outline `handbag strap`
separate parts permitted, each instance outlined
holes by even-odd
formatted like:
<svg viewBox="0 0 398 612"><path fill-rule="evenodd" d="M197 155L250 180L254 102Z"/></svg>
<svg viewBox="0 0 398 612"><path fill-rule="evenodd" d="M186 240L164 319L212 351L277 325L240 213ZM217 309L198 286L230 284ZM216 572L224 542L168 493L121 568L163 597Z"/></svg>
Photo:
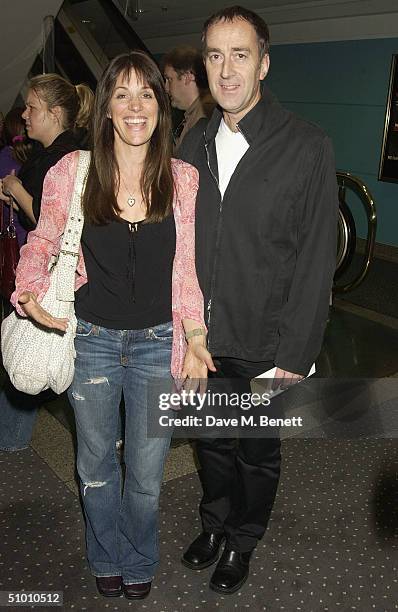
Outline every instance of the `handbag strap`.
<svg viewBox="0 0 398 612"><path fill-rule="evenodd" d="M75 298L75 274L78 262L80 242L84 221L81 205L81 197L84 189L91 157L90 152L81 150L80 149L74 188L70 204L68 217L64 231L57 263L55 269L57 276L57 299L62 301L73 302Z"/></svg>

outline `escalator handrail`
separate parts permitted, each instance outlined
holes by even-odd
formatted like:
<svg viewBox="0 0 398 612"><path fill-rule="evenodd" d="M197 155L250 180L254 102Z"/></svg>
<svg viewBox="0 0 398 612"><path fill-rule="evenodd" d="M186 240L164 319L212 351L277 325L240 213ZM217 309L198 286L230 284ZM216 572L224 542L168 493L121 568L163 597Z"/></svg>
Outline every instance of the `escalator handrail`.
<svg viewBox="0 0 398 612"><path fill-rule="evenodd" d="M365 209L367 216L368 228L365 251L363 265L358 275L351 281L343 285L334 285L333 290L334 293L347 293L360 285L367 275L374 250L377 225L377 221L376 208L373 197L365 184L357 177L347 172L338 171L336 174L339 185L348 186L358 195Z"/></svg>

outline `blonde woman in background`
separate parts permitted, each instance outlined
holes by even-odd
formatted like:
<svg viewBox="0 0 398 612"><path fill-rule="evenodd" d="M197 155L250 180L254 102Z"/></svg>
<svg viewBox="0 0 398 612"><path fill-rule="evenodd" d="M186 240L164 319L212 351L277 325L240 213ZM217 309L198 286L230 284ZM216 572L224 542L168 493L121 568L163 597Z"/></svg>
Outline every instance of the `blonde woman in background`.
<svg viewBox="0 0 398 612"><path fill-rule="evenodd" d="M80 148L84 148L87 141L87 127L92 108L93 94L85 84L76 86L57 74L34 76L29 83L25 109L21 117L25 122L27 135L35 142L34 149L28 159L21 167L17 174L11 172L0 181L0 199L9 205L11 200L22 224L28 231L35 228L40 214L43 183L48 170L67 154ZM17 451L28 447L31 439L38 408L45 402L55 397L51 392L45 392L34 397L17 391L7 378L0 392L0 451Z"/></svg>
<svg viewBox="0 0 398 612"><path fill-rule="evenodd" d="M39 143L27 162L21 169L18 176L8 175L3 178L0 187L0 198L7 201L11 195L15 208L20 209L21 218L29 230L36 226L40 212L43 181L48 170L60 160L64 155L82 147L81 139L86 140L86 129L91 111L93 95L87 85L75 86L56 73L33 77L29 84L25 110L22 116L25 122L28 136Z"/></svg>

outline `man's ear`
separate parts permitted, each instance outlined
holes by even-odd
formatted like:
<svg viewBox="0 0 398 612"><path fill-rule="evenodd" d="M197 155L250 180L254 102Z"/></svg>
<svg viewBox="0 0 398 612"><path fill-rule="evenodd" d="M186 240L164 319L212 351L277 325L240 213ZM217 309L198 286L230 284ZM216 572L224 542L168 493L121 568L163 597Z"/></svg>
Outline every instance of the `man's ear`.
<svg viewBox="0 0 398 612"><path fill-rule="evenodd" d="M260 73L259 80L263 80L267 75L269 70L270 64L270 58L268 53L266 54L265 54L261 61L260 66Z"/></svg>
<svg viewBox="0 0 398 612"><path fill-rule="evenodd" d="M186 71L183 76L185 84L189 84L190 82L194 82L196 81L194 73L191 71Z"/></svg>

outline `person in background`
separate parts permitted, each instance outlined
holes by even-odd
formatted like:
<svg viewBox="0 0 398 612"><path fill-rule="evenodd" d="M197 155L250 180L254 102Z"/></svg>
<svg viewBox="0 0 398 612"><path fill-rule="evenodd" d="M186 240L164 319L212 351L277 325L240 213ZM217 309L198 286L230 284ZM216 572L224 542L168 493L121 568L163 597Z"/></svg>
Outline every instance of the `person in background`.
<svg viewBox="0 0 398 612"><path fill-rule="evenodd" d="M336 261L336 239L338 200L334 159L331 141L320 128L283 109L263 82L269 70L269 30L263 19L251 10L236 6L223 9L206 20L202 38L205 63L211 92L218 104L205 130L192 128L184 140L178 155L198 168L200 180L196 216L196 268L205 300L209 350L213 356L219 380L231 393L250 392L250 380L276 366L275 380L287 387L307 375L320 350L328 315L329 298ZM247 580L252 552L264 534L271 514L279 482L281 458L279 437L243 437L238 440L231 438L197 439L203 494L200 509L203 531L188 548L181 559L192 570L200 570L216 562L224 541L225 548L210 581L210 588L221 594L235 593Z"/></svg>
<svg viewBox="0 0 398 612"><path fill-rule="evenodd" d="M164 78L166 83L166 90L169 95L172 106L178 109L185 111L183 119L173 132L174 146L174 151L177 152L184 138L190 129L202 118L211 116L215 103L209 91L206 73L201 52L193 47L182 46L176 48L165 54L162 61Z"/></svg>
<svg viewBox="0 0 398 612"><path fill-rule="evenodd" d="M26 163L21 167L18 176L8 175L2 179L0 198L7 200L11 196L16 208L20 210L21 220L29 230L36 226L39 217L43 182L47 171L54 165L66 154L80 147L81 132L76 131L77 126L87 128L82 122L82 118L87 122L90 114L92 95L87 85L76 86L57 74L47 74L34 77L29 81L26 103L26 108L22 116L25 122L28 136L39 143ZM86 138L85 131L82 137Z"/></svg>
<svg viewBox="0 0 398 612"><path fill-rule="evenodd" d="M3 136L4 118L4 116L2 112L0 112L0 150L2 149L5 143L4 144Z"/></svg>
<svg viewBox="0 0 398 612"><path fill-rule="evenodd" d="M25 131L25 123L22 117L24 109L16 107L8 112L4 120L4 128L3 132L4 146L0 151L0 178L13 174L18 174L21 165L26 162L32 150L32 141L27 138ZM19 246L25 243L27 231L21 224L17 215L14 215L14 222ZM1 200L0 205L5 206L4 202Z"/></svg>
<svg viewBox="0 0 398 612"><path fill-rule="evenodd" d="M76 138L79 144L79 149L89 150L91 147L91 126L92 114L94 99L94 94L88 86L84 84L78 84L76 87L76 91L80 101L79 111L73 131Z"/></svg>
<svg viewBox="0 0 398 612"><path fill-rule="evenodd" d="M26 101L26 107L22 115L29 138L36 141L34 150L19 170L18 175L8 174L0 180L0 199L9 204L11 200L17 211L21 223L28 231L35 227L40 214L43 183L48 170L66 154L79 148L80 144L75 131L76 126L83 126L91 114L92 94L87 86L76 86L57 74L34 76L29 83ZM38 408L46 401L54 397L53 393L47 391L36 396L28 395L15 390L8 378L0 392L0 451L17 451L28 447L31 439Z"/></svg>
<svg viewBox="0 0 398 612"><path fill-rule="evenodd" d="M206 331L203 322L203 301L195 271L194 215L198 176L195 168L179 160L172 159L169 135L171 123L170 107L162 76L156 64L143 52L136 51L113 58L98 83L93 114L93 150L82 202L84 221L76 279L75 309L77 318L75 376L68 393L75 414L77 438L77 466L86 521L87 557L100 594L107 597L124 595L129 599L142 599L149 594L158 563L158 505L164 463L170 441L170 433L161 438L147 438L147 415L158 408L158 401L151 391L156 380L164 380L164 390L172 391L172 379L203 379L214 366L205 345ZM52 255L57 252L65 225L77 167L78 153L71 153L50 170L45 180L42 211L37 229L30 234L26 245L22 248L13 301L19 312L50 328L65 331L68 321L53 317L40 306L40 301L49 285L48 265ZM126 470L123 488L116 453L120 399L123 393L126 413L124 459Z"/></svg>

